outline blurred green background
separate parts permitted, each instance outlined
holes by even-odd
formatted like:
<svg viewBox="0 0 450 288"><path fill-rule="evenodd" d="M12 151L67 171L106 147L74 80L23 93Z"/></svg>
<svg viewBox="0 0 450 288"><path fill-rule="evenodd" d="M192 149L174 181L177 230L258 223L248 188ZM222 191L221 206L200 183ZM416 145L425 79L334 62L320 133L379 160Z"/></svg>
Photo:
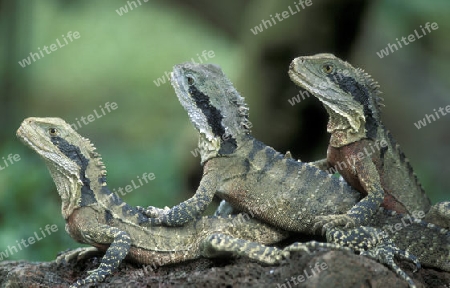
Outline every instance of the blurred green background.
<svg viewBox="0 0 450 288"><path fill-rule="evenodd" d="M175 64L195 59L205 51L213 51L215 56L204 62L219 64L249 103L254 136L280 151L291 150L296 157L308 162L325 156L328 137L326 130L327 115L318 100L310 97L293 106L287 101L300 92L287 75L288 65L294 57L324 52L333 53L366 70L381 84L386 106L383 111L383 120L410 159L418 176L433 202L448 200L450 145L449 125L450 116L445 116L419 130L413 124L440 107L450 106L450 36L450 1L392 0L368 1L312 0L312 5L254 36L251 29L293 5L295 1L151 1L99 1L50 0L20 1L0 0L0 166L9 154L20 154L20 160L0 171L0 253L48 225L56 224L59 231L2 260L23 259L41 261L54 259L59 251L80 246L66 234L60 211L60 201L54 185L41 159L16 139L15 132L24 118L31 116L60 117L71 123L92 113L107 102L116 102L119 108L78 129L80 134L91 139L102 155L107 168L110 189L124 187L144 173L155 173L154 180L123 197L131 205L172 206L190 197L196 189L202 169L197 158L189 152L196 148L197 134L167 81L161 81ZM375 54L398 38L409 35L427 22L437 22L440 28L382 59ZM69 31L78 31L81 37L23 68L18 62L43 48L64 39Z"/></svg>

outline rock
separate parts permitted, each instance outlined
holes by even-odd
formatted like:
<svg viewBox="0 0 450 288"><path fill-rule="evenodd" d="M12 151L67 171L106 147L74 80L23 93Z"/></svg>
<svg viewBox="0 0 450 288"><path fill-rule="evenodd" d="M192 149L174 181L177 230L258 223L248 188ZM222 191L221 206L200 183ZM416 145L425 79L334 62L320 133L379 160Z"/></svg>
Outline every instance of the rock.
<svg viewBox="0 0 450 288"><path fill-rule="evenodd" d="M136 265L128 262L123 262L115 273L107 278L101 287L234 287L273 287L277 288L312 287L334 287L338 288L359 287L408 287L407 283L385 266L370 259L347 252L339 251L319 251L311 254L293 252L291 258L278 265L271 266L261 265L245 258L235 259L202 259L160 267L154 270L149 266ZM101 258L92 258L58 265L54 261L49 262L5 261L0 263L0 287L67 287L77 280L86 276L88 271L98 267ZM412 277L418 287L450 287L450 273L424 268L415 273L411 273L414 265L408 262L400 262L402 269Z"/></svg>

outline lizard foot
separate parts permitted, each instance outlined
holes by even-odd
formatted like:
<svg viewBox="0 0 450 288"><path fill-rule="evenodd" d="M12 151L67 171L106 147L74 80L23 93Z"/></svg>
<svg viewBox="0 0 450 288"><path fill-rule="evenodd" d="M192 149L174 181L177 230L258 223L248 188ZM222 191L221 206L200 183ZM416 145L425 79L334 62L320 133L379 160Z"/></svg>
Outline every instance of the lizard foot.
<svg viewBox="0 0 450 288"><path fill-rule="evenodd" d="M103 282L107 275L110 275L103 270L104 269L98 268L87 272L90 275L84 279L80 280L77 281L77 282L70 286L70 288L76 288L89 284L94 284Z"/></svg>
<svg viewBox="0 0 450 288"><path fill-rule="evenodd" d="M202 242L201 251L202 256L209 258L230 254L241 256L244 256L264 264L275 264L280 262L284 259L288 259L290 255L289 251L275 247L266 246L259 243L232 237L228 235L218 233L209 236Z"/></svg>
<svg viewBox="0 0 450 288"><path fill-rule="evenodd" d="M82 247L73 250L69 250L65 251L59 253L55 261L59 264L62 263L66 263L74 259L77 261L93 257L94 256L98 256L102 254L103 253L96 248L94 247Z"/></svg>
<svg viewBox="0 0 450 288"><path fill-rule="evenodd" d="M313 227L313 230L316 231L321 228L322 228L322 234L325 234L329 229L337 227L352 228L356 227L357 225L355 219L346 214L339 214L341 215L336 215L318 216L315 218L316 222Z"/></svg>
<svg viewBox="0 0 450 288"><path fill-rule="evenodd" d="M151 219L151 223L154 225L161 225L163 222L163 218L167 215L170 210L170 208L166 206L163 209L151 206L149 206L146 208L137 205L137 209L146 216L153 219Z"/></svg>
<svg viewBox="0 0 450 288"><path fill-rule="evenodd" d="M410 288L416 287L412 280L394 261L394 257L402 258L413 262L416 266L414 272L421 267L417 257L397 247L392 241L387 233L381 229L372 227L361 226L353 229L348 229L334 228L327 231L327 241L336 243L342 246L347 246L355 250L360 252L360 254L376 260L392 269L395 273L407 282Z"/></svg>
<svg viewBox="0 0 450 288"><path fill-rule="evenodd" d="M311 249L315 249L322 248L334 250L344 251L348 251L352 252L353 250L348 247L343 246L335 243L326 243L315 241L311 241L304 243L296 242L284 248L283 250L290 251L303 251L309 253L307 254L312 254L310 250Z"/></svg>
<svg viewBox="0 0 450 288"><path fill-rule="evenodd" d="M407 282L410 288L415 288L416 286L414 282L411 277L404 272L394 261L394 256L408 260L412 261L417 267L413 270L413 273L418 271L421 267L420 263L416 257L403 250L401 250L395 246L391 243L379 245L371 249L361 252L360 255L366 256L386 265L390 268L399 276Z"/></svg>

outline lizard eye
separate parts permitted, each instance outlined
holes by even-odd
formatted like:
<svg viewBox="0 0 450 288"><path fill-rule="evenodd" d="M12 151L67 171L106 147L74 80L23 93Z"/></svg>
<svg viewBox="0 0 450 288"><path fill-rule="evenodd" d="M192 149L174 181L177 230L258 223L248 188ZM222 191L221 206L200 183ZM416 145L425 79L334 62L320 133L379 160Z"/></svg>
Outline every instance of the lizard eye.
<svg viewBox="0 0 450 288"><path fill-rule="evenodd" d="M327 74L329 74L333 72L334 68L334 66L330 64L324 64L322 67L322 71L326 73Z"/></svg>
<svg viewBox="0 0 450 288"><path fill-rule="evenodd" d="M190 76L188 76L186 77L188 84L189 85L193 85L195 82L194 78Z"/></svg>
<svg viewBox="0 0 450 288"><path fill-rule="evenodd" d="M55 128L49 128L49 132L50 136L57 136L57 129Z"/></svg>

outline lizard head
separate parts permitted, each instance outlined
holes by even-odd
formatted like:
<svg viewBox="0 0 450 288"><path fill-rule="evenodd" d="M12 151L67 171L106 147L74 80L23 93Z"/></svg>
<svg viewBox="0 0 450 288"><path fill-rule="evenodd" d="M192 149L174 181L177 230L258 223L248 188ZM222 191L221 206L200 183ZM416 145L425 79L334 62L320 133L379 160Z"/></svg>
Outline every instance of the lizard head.
<svg viewBox="0 0 450 288"><path fill-rule="evenodd" d="M202 163L213 157L232 154L237 148L237 141L239 134L246 134L250 133L251 124L248 119L248 109L243 99L235 89L230 81L218 66L210 64L201 64L185 63L174 66L171 76L171 82L176 92L178 99L187 112L191 121L200 134L199 147L202 159Z"/></svg>
<svg viewBox="0 0 450 288"><path fill-rule="evenodd" d="M99 178L106 184L105 170L99 154L94 151L95 149L88 139L82 137L68 124L63 120L59 118L42 118L30 117L23 121L16 134L19 139L43 158L56 185L59 194L62 200L62 213L65 219L72 214L73 210L79 207L82 200L81 191L85 181L87 162L94 161L99 173Z"/></svg>
<svg viewBox="0 0 450 288"><path fill-rule="evenodd" d="M289 76L294 83L310 92L323 103L330 117L327 129L332 135L331 145L339 147L364 138L374 138L379 124L381 123L380 114L381 97L377 96L379 95L378 85L369 75L359 68L355 68L348 63L331 54L319 54L311 56L306 56L295 58L292 62L289 69Z"/></svg>

